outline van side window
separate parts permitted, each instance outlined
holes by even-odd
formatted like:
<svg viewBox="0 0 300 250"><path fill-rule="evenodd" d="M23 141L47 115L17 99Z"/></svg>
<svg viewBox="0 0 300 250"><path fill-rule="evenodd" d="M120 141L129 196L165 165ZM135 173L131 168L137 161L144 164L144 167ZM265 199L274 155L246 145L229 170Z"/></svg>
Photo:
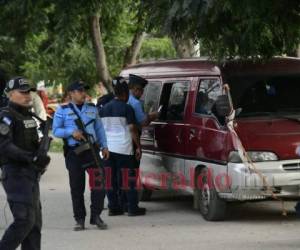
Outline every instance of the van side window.
<svg viewBox="0 0 300 250"><path fill-rule="evenodd" d="M199 90L198 88L196 103L195 108L195 112L199 114L204 114L209 115L213 113L214 113L214 105L216 100L218 96L222 94L222 89L221 84L219 79L202 79L201 81L200 79Z"/></svg>
<svg viewBox="0 0 300 250"><path fill-rule="evenodd" d="M161 96L160 105L162 105L162 108L161 113L159 119L160 120L166 120L167 118L168 105L170 97L172 87L173 83L164 83Z"/></svg>
<svg viewBox="0 0 300 250"><path fill-rule="evenodd" d="M169 85L169 98L166 109L166 113L165 116L166 120L176 121L180 121L183 120L184 114L184 110L187 96L188 92L189 86L188 82L176 82L171 85Z"/></svg>
<svg viewBox="0 0 300 250"><path fill-rule="evenodd" d="M162 83L160 82L150 82L146 85L145 92L144 105L144 109L145 113L147 113L152 112L157 110L159 106L160 96L161 91L162 87Z"/></svg>

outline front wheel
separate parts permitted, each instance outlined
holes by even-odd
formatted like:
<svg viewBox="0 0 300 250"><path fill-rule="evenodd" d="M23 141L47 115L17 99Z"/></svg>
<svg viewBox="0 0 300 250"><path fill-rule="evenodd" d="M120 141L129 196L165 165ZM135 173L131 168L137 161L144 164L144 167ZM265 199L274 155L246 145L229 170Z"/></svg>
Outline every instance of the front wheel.
<svg viewBox="0 0 300 250"><path fill-rule="evenodd" d="M226 213L226 201L220 199L214 185L213 176L209 172L208 168L204 167L198 173L196 177L195 185L194 196L195 207L199 209L201 214L206 220L211 221L217 221L224 220Z"/></svg>

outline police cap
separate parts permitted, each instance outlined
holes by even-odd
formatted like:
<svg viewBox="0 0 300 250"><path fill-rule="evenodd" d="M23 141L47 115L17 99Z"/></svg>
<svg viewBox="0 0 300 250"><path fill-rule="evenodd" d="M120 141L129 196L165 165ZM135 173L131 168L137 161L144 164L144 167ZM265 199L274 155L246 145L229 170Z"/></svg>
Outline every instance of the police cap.
<svg viewBox="0 0 300 250"><path fill-rule="evenodd" d="M86 90L90 89L90 87L82 81L76 81L72 83L67 87L67 91L70 92L68 91L81 90Z"/></svg>
<svg viewBox="0 0 300 250"><path fill-rule="evenodd" d="M6 92L9 92L13 90L17 90L21 92L24 92L33 91L36 89L32 87L31 86L27 80L25 78L21 77L15 77L8 81L7 85L6 86Z"/></svg>
<svg viewBox="0 0 300 250"><path fill-rule="evenodd" d="M143 89L148 83L149 82L145 79L139 76L133 74L129 74L129 85L132 86L138 85L142 87Z"/></svg>

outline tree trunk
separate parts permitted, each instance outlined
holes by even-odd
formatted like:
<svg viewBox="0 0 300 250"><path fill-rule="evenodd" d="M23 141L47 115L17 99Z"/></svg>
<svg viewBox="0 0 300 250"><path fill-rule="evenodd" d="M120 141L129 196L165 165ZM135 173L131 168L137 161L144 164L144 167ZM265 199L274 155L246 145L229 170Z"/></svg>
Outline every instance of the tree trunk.
<svg viewBox="0 0 300 250"><path fill-rule="evenodd" d="M96 71L98 80L102 81L108 91L112 91L111 81L111 77L108 69L105 50L104 47L102 36L100 28L99 17L99 15L94 15L90 17L90 22L91 36L95 54L96 62Z"/></svg>
<svg viewBox="0 0 300 250"><path fill-rule="evenodd" d="M196 56L197 53L196 52L194 44L192 40L190 39L185 39L172 37L172 41L175 49L179 58L188 58Z"/></svg>
<svg viewBox="0 0 300 250"><path fill-rule="evenodd" d="M145 32L144 32L141 30L137 30L137 31L134 36L130 47L127 48L126 53L124 57L123 67L125 67L131 65L136 64L138 54L140 51L143 41L145 37Z"/></svg>

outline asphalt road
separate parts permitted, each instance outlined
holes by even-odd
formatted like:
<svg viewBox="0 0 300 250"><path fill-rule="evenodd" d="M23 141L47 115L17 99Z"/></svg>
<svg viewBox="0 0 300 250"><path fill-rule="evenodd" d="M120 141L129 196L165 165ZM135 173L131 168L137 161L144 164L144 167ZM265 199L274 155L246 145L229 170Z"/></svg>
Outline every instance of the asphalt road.
<svg viewBox="0 0 300 250"><path fill-rule="evenodd" d="M289 212L287 217L281 216L281 204L277 202L270 202L248 203L230 205L228 211L228 220L221 222L206 222L198 212L192 209L192 198L188 196L157 192L151 202L140 204L148 209L148 214L143 217L129 217L125 216L107 217L107 210L103 211L103 219L107 222L109 229L105 231L101 231L89 225L87 230L80 232L72 232L73 222L67 174L62 155L58 154L52 154L52 161L51 165L41 181L43 216L42 249L49 250L81 250L120 249L124 250L145 249L203 249L207 250L216 249L273 249L300 249L300 221L293 212L294 202L287 202L286 206ZM0 192L0 230L1 236L6 227L11 221L10 209L5 205L5 195L1 187ZM86 206L89 207L89 192L86 192Z"/></svg>

